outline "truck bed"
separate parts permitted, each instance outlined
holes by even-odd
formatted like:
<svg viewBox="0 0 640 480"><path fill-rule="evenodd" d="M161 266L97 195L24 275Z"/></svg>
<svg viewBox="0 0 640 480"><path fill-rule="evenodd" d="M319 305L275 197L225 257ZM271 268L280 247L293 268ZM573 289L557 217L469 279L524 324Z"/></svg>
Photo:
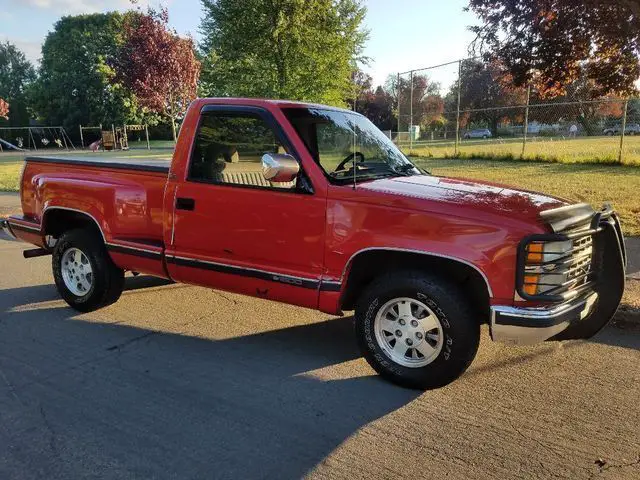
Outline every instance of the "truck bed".
<svg viewBox="0 0 640 480"><path fill-rule="evenodd" d="M25 167L21 181L21 199L23 215L11 219L17 226L30 229L29 235L42 239L41 231L46 227L45 212L58 210L79 212L101 221L95 220L107 245L111 243L121 246L140 243L140 248L149 249L149 245L155 245L158 251L162 251L163 237L163 195L169 171L170 159L147 159L108 157L97 155L69 155L65 156L26 156ZM34 242L32 238L25 241Z"/></svg>
<svg viewBox="0 0 640 480"><path fill-rule="evenodd" d="M143 159L127 157L102 157L99 155L72 155L64 157L60 156L26 156L25 161L29 162L50 163L92 167L102 168L146 171L164 173L168 173L171 161L171 155L164 159Z"/></svg>

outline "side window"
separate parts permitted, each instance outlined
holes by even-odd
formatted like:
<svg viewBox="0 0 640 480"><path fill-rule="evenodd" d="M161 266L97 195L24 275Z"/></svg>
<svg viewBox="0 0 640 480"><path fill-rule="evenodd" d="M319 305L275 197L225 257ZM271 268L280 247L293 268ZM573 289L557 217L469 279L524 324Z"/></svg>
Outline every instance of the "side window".
<svg viewBox="0 0 640 480"><path fill-rule="evenodd" d="M266 180L262 173L261 157L266 153L289 153L285 148L269 125L259 115L240 113L211 112L203 114L196 137L189 170L189 179L214 183L264 187L266 188L295 189L296 181L285 183L277 183Z"/></svg>

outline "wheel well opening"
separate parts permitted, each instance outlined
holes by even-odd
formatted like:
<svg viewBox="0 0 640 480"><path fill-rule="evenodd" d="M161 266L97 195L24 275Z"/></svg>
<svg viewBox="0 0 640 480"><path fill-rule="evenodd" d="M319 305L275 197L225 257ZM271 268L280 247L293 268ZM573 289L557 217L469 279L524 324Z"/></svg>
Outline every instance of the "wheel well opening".
<svg viewBox="0 0 640 480"><path fill-rule="evenodd" d="M353 310L360 293L379 275L396 270L418 270L437 275L460 286L468 296L474 310L478 312L480 323L489 323L490 302L488 287L484 278L475 268L456 260L418 253L381 250L376 250L360 253L352 261L346 281L346 288L342 297L341 304L342 310Z"/></svg>
<svg viewBox="0 0 640 480"><path fill-rule="evenodd" d="M93 229L102 238L102 234L94 219L84 213L68 210L54 208L46 211L43 220L43 230L45 235L50 236L57 239L67 231L78 228Z"/></svg>

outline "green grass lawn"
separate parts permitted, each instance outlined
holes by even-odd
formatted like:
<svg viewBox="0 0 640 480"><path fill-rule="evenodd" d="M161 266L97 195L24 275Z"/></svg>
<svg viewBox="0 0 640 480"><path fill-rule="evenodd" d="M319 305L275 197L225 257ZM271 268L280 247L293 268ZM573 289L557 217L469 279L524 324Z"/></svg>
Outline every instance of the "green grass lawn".
<svg viewBox="0 0 640 480"><path fill-rule="evenodd" d="M79 151L51 150L40 150L36 152L29 152L28 155L41 156L92 156L106 159L112 157L123 158L154 159L162 159L171 158L172 154L172 150L163 144L165 143L153 142L151 150L137 148L126 151L96 152ZM25 156L24 152L5 152L0 154L0 191L17 191L20 171Z"/></svg>
<svg viewBox="0 0 640 480"><path fill-rule="evenodd" d="M524 159L528 160L569 163L617 163L620 141L619 137L599 136L601 137L580 137L571 139L567 138L532 137L527 140ZM472 139L461 141L459 148L459 158L506 159L519 159L522 153L522 139ZM421 156L439 158L450 158L454 156L454 142L450 140L444 141L439 141L414 143L411 154ZM627 136L624 141L623 158L623 163L629 165L640 165L640 136ZM403 144L402 148L405 153L409 153L409 145Z"/></svg>
<svg viewBox="0 0 640 480"><path fill-rule="evenodd" d="M15 160L11 162L4 162L0 159L0 191L18 191L19 186L18 186L20 171L22 166L22 162L16 162Z"/></svg>

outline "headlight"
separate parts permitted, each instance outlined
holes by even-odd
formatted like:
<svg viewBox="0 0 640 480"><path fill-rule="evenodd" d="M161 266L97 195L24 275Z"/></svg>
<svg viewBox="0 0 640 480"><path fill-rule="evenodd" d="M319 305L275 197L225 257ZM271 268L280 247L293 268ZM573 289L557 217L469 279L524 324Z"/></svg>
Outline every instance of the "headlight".
<svg viewBox="0 0 640 480"><path fill-rule="evenodd" d="M523 283L522 288L525 293L532 296L543 294L564 284L569 280L572 273L572 255L574 246L572 240L556 241L549 242L535 241L528 244L525 249L526 256L525 259Z"/></svg>

